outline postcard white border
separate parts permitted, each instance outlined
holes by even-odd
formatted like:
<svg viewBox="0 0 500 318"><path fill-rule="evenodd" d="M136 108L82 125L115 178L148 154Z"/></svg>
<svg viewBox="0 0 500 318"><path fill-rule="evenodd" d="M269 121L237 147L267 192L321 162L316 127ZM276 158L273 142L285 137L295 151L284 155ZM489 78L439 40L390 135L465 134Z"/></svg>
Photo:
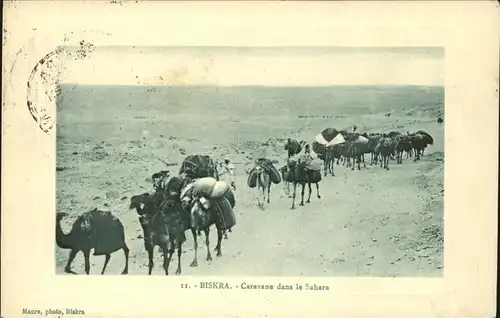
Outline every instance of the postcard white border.
<svg viewBox="0 0 500 318"><path fill-rule="evenodd" d="M379 317L397 316L492 317L494 308L496 272L496 219L498 120L498 29L498 5L493 2L337 2L273 2L238 3L218 2L169 3L155 2L21 2L5 2L4 11L4 89L2 161L2 316L19 317L23 308L82 308L91 317L137 317L154 315L168 317L282 316L290 317L312 315L316 317L360 316ZM314 282L330 286L330 292L246 292L239 290L180 290L180 283L199 281L198 277L96 276L56 276L54 272L55 137L42 132L33 121L26 107L26 80L35 62L62 42L66 35L70 41L86 40L96 45L179 46L436 46L445 48L446 80L445 124L445 246L443 279L293 278L221 277L213 279L230 282Z"/></svg>

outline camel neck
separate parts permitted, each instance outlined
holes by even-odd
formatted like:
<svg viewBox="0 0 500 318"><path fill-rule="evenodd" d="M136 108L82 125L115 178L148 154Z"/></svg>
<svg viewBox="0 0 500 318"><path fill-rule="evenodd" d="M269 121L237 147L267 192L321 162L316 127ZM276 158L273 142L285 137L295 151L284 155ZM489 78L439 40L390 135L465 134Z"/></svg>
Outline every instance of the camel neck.
<svg viewBox="0 0 500 318"><path fill-rule="evenodd" d="M68 235L64 233L61 227L60 220L56 220L56 244L61 248L63 248L68 249L66 248L71 248L70 240Z"/></svg>

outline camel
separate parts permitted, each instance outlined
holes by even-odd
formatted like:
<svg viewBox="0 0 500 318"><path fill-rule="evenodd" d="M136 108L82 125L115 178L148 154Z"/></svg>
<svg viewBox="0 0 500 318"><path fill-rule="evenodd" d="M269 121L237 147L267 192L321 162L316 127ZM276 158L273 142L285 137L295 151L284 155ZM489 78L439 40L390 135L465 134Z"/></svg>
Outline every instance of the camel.
<svg viewBox="0 0 500 318"><path fill-rule="evenodd" d="M176 184L174 188L176 193L180 194L181 190L183 189L189 184L195 180L184 174L183 174L179 177L174 177L170 180L170 184L172 185ZM235 199L233 191L230 188L229 191L224 195L226 198L230 203L232 208L234 209L235 205ZM231 228L224 230L224 239L228 239L228 234L226 233L232 233L232 228ZM201 230L197 229L197 235L201 235ZM190 211L186 211L189 212L190 214ZM196 232L195 234L192 235L196 235Z"/></svg>
<svg viewBox="0 0 500 318"><path fill-rule="evenodd" d="M416 134L409 135L411 147L414 149L415 157L413 161L414 162L421 159L419 158L423 155L424 151L427 146L429 141L425 135L422 135L418 133Z"/></svg>
<svg viewBox="0 0 500 318"><path fill-rule="evenodd" d="M294 156L295 155L300 153L303 147L302 146L298 141L294 139L289 138L288 137L287 142L284 147L285 151L286 149L288 153L288 158L290 158Z"/></svg>
<svg viewBox="0 0 500 318"><path fill-rule="evenodd" d="M177 247L178 265L175 274L180 275L182 271L181 266L182 244L186 241L185 233L185 224L186 220L183 216L183 211L179 201L171 198L161 200L160 206L157 205L159 200L155 198L155 196L145 192L144 194L132 196L129 209L135 209L139 216L139 220L144 233L144 243L148 256L149 261L148 268L148 274L151 275L154 266L153 257L154 247L159 246L163 251L163 265L166 275L168 275L169 265L173 254Z"/></svg>
<svg viewBox="0 0 500 318"><path fill-rule="evenodd" d="M346 138L346 145L348 157L348 167L350 166L352 171L355 169L354 166L356 162L358 170L361 170L360 165L361 161L366 169L366 164L364 158L364 154L370 152L369 142L365 143L359 142L357 139L360 135L356 133L348 134ZM350 165L350 158L354 159L352 165Z"/></svg>
<svg viewBox="0 0 500 318"><path fill-rule="evenodd" d="M207 249L207 255L206 260L211 262L212 258L210 251L209 233L211 224L215 224L217 231L218 240L215 248L217 258L222 256L221 247L223 234L225 233L224 223L221 217L221 213L217 210L221 208L219 205L224 204L234 207L234 203L231 203L226 196L225 196L218 200L209 201L208 209L203 207L208 202L196 196L188 206L191 212L187 215L196 215L196 217L188 223L192 223L191 228L194 240L194 258L190 266L195 268L198 264L197 259L197 251L198 247L197 238L197 233L199 230L203 230L205 234L205 242Z"/></svg>
<svg viewBox="0 0 500 318"><path fill-rule="evenodd" d="M105 261L101 273L104 274L112 253L120 249L124 250L125 258L125 267L121 274L128 274L128 267L129 249L125 241L124 227L120 220L110 212L106 211L101 211L95 208L92 210L81 214L75 221L72 226L70 233L66 234L62 231L60 220L68 214L63 212L56 214L56 244L61 248L66 249L70 249L69 257L65 269L66 273L77 274L71 270L71 264L79 251L83 251L85 262L85 271L87 275L90 273L90 250L94 249L94 255L105 255Z"/></svg>
<svg viewBox="0 0 500 318"><path fill-rule="evenodd" d="M375 151L381 155L381 162L380 167L382 167L386 170L389 170L389 161L391 153L392 139L385 135L380 138Z"/></svg>
<svg viewBox="0 0 500 318"><path fill-rule="evenodd" d="M271 179L269 173L266 172L262 166L258 165L255 168L255 172L257 175L257 187L256 187L258 192L257 197L258 205L260 208L264 208L264 205L266 201L266 189L267 191L267 203L270 203L270 197ZM261 200L262 197L262 202Z"/></svg>
<svg viewBox="0 0 500 318"><path fill-rule="evenodd" d="M413 160L420 160L420 156L423 156L425 149L428 145L433 145L433 139L431 135L426 132L422 130L420 130L409 136L420 136L417 138L411 138L415 140L416 147L414 147L416 158L418 155L418 159Z"/></svg>
<svg viewBox="0 0 500 318"><path fill-rule="evenodd" d="M378 160L378 157L379 153L377 153L376 154L375 149L381 136L380 134L370 134L368 140L369 138L369 147L371 155L371 165L376 164L377 164Z"/></svg>
<svg viewBox="0 0 500 318"><path fill-rule="evenodd" d="M291 209L295 209L296 188L299 183L302 187L301 194L301 201L299 205L302 206L304 205L304 200L305 184L308 183L309 192L308 199L305 203L310 203L311 193L312 192L311 185L312 183L316 184L317 192L317 198L321 199L319 191L319 183L322 179L320 170L306 169L307 164L299 159L299 162L291 161L289 164L289 169L285 175L284 180L288 182L293 183L293 189L292 204Z"/></svg>
<svg viewBox="0 0 500 318"><path fill-rule="evenodd" d="M396 146L395 144L396 158L397 159L396 164L402 164L403 154L403 152L406 152L407 158L409 158L412 147L410 140L408 136L400 135L395 138Z"/></svg>
<svg viewBox="0 0 500 318"><path fill-rule="evenodd" d="M325 159L324 160L324 176L326 177L328 172L330 172L331 176L335 176L334 171L334 167L335 159L337 159L337 164L338 166L338 161L341 157L342 152L343 150L344 144L340 144L338 145L328 146L326 149Z"/></svg>

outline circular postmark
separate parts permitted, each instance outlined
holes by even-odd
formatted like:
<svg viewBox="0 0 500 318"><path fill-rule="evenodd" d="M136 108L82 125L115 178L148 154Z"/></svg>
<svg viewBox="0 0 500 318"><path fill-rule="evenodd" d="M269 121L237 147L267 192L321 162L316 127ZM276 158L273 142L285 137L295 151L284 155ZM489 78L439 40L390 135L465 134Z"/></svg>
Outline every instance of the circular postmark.
<svg viewBox="0 0 500 318"><path fill-rule="evenodd" d="M61 71L61 67L59 59L59 54L63 51L63 47L59 47L50 52L40 59L32 70L27 83L27 106L32 116L42 130L47 133L51 131L55 123L55 115L57 99L60 92L59 85L59 76Z"/></svg>
<svg viewBox="0 0 500 318"><path fill-rule="evenodd" d="M75 50L69 49L65 46L59 46L54 50L50 52L40 59L31 71L27 84L27 106L33 118L38 124L42 131L49 133L55 125L57 103L61 101L62 97L60 85L60 76L64 69L63 63L61 58L63 54L76 60L88 59L90 54L95 49L92 43L82 40Z"/></svg>

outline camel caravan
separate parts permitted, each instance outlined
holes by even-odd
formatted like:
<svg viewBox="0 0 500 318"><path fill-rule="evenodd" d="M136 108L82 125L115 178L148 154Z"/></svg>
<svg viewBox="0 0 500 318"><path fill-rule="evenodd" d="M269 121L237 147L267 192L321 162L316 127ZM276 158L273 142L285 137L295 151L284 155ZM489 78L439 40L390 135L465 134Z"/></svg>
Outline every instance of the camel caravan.
<svg viewBox="0 0 500 318"><path fill-rule="evenodd" d="M152 174L153 191L131 196L129 209L136 211L143 232L144 246L148 255L148 274L151 275L154 265L154 249L157 245L163 254L163 266L166 276L169 272L169 265L175 251L177 250L177 275L182 273L181 257L183 244L186 240L186 231L190 231L193 238L194 249L191 267L198 267L198 238L203 231L207 250L206 261L212 261L209 236L211 225L215 226L217 232L216 257L222 257L222 241L237 223L234 211L236 205L235 194L234 166L226 157L223 164L217 164L209 155L189 155L182 162L177 176L171 176L169 169ZM295 204L297 185L301 185L301 197L300 206L304 206L304 194L306 184L309 191L306 203L310 203L313 183L316 188L317 198L321 199L319 182L329 174L334 177L334 163L351 168L361 170L361 162L366 167L365 154L370 154L370 165L377 165L380 161L380 167L388 171L390 161L395 160L398 165L402 164L403 158L414 158L413 162L419 160L427 146L433 144L433 138L422 129L414 133L402 133L394 131L386 133L357 133L355 125L351 132L329 128L316 135L311 146L306 142L288 138L284 146L287 157L285 164L277 170L274 161L267 158L265 151L258 151L254 153L252 168L247 171L247 187L257 189L257 206L263 209L270 201L271 185L283 183L285 194L292 199L291 209L295 209ZM126 260L122 274L128 274L129 249L126 244L124 228L120 220L109 212L94 209L80 215L75 221L70 232L66 235L61 228L60 221L67 214L58 212L56 219L56 242L59 247L71 250L64 272L76 274L71 270L71 265L78 252L83 251L86 275L90 273L90 251L94 249L94 255L105 255L105 262L101 274L104 274L112 253L122 249ZM219 168L223 169L225 178L221 180Z"/></svg>

